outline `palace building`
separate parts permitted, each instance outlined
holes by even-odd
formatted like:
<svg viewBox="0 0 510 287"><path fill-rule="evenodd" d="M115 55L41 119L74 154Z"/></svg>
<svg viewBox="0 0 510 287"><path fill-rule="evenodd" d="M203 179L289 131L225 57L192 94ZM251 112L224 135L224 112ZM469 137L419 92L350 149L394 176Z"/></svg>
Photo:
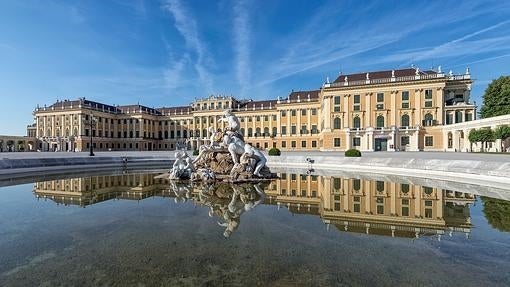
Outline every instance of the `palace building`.
<svg viewBox="0 0 510 287"><path fill-rule="evenodd" d="M240 120L242 132L247 142L261 149L276 147L282 150L344 150L355 148L364 151L394 151L451 150L449 135L443 128L448 125L476 120L476 106L469 101L472 81L469 71L461 75L446 74L440 71L421 71L417 68L340 75L334 82L327 81L317 90L291 92L288 96L265 101L240 100L230 96L213 96L196 100L188 106L152 108L140 105L115 106L84 99L58 101L50 106L37 107L34 112L35 122L30 128L38 141L38 149L42 151L87 151L90 144L98 151L121 150L172 150L181 148L196 149L209 138L208 128L223 129L227 123L217 121L222 117L224 109L231 109Z"/></svg>

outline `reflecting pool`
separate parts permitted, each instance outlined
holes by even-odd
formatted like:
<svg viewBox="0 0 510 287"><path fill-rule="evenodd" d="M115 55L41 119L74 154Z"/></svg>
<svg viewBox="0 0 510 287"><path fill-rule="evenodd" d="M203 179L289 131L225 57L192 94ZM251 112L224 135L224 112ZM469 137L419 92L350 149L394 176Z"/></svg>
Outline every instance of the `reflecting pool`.
<svg viewBox="0 0 510 287"><path fill-rule="evenodd" d="M254 285L299 286L353 286L362 285L385 286L442 286L451 285L478 286L483 285L510 286L510 201L510 191L459 183L376 175L366 176L344 173L314 175L290 171L278 173L279 179L255 184L194 184L153 178L160 173L152 171L121 174L99 174L59 177L0 187L0 286L106 286L202 286L250 286Z"/></svg>

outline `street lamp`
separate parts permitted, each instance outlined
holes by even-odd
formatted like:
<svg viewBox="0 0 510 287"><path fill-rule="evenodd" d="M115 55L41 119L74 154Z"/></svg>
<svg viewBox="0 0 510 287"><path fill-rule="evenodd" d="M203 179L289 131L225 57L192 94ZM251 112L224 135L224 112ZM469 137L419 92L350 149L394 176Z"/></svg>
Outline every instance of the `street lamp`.
<svg viewBox="0 0 510 287"><path fill-rule="evenodd" d="M90 123L89 121L90 127L90 140L89 144L90 150L89 156L94 156L93 147L93 135L92 131L93 127L95 124L95 117L94 119L92 112L90 115Z"/></svg>

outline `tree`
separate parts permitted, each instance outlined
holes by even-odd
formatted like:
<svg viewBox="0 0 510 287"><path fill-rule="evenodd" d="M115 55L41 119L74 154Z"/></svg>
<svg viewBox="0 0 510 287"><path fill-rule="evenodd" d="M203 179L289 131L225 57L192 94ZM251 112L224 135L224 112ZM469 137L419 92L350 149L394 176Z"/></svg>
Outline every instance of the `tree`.
<svg viewBox="0 0 510 287"><path fill-rule="evenodd" d="M491 82L485 91L483 98L483 104L480 111L481 118L485 118L503 115L510 114L510 76L501 76L501 77Z"/></svg>
<svg viewBox="0 0 510 287"><path fill-rule="evenodd" d="M510 232L510 202L503 200L492 198L482 196L483 212L490 225L498 230L506 232Z"/></svg>
<svg viewBox="0 0 510 287"><path fill-rule="evenodd" d="M495 139L500 139L502 140L501 145L502 151L505 151L505 147L506 148L503 144L506 139L510 137L510 126L508 125L502 125L504 126L499 126L495 129L494 134Z"/></svg>
<svg viewBox="0 0 510 287"><path fill-rule="evenodd" d="M482 128L482 129L475 130L471 130L468 136L469 141L472 143L481 142L482 144L481 151L484 152L485 143L488 142L493 142L495 138L493 129L486 129Z"/></svg>

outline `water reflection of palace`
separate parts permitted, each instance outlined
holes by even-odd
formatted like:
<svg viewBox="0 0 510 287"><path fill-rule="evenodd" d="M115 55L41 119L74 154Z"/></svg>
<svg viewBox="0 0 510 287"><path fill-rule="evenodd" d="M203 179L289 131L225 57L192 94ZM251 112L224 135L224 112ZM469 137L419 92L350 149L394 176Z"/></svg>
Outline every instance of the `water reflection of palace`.
<svg viewBox="0 0 510 287"><path fill-rule="evenodd" d="M328 228L332 225L341 231L375 234L399 237L418 237L422 235L437 235L439 239L445 233L459 232L469 236L471 225L469 205L475 202L475 195L425 186L374 180L298 174L286 174L282 173L277 180L272 181L265 189L265 203L287 208L293 213L316 215L321 217ZM155 179L153 174L128 174L124 175L98 176L82 178L55 180L35 183L34 192L37 198L51 199L59 204L85 206L112 199L120 199L141 200L152 196L172 197L179 201L192 200L200 204L202 200L204 185L175 185L164 179Z"/></svg>
<svg viewBox="0 0 510 287"><path fill-rule="evenodd" d="M55 201L57 204L85 206L113 199L117 199L140 200L157 195L164 195L169 193L169 181L162 179L155 179L153 174L126 174L122 175L97 176L78 178L55 180L40 182L34 184L34 194L39 199L49 199Z"/></svg>
<svg viewBox="0 0 510 287"><path fill-rule="evenodd" d="M280 174L280 178L270 185L267 191L268 200L273 204L287 207L293 213L307 213L319 215L328 226L333 225L340 231L358 232L403 237L418 237L422 235L437 234L439 239L443 233L462 232L469 236L471 224L469 205L475 202L475 196L469 193L456 192L431 187L373 180L349 178L341 178L301 174Z"/></svg>

